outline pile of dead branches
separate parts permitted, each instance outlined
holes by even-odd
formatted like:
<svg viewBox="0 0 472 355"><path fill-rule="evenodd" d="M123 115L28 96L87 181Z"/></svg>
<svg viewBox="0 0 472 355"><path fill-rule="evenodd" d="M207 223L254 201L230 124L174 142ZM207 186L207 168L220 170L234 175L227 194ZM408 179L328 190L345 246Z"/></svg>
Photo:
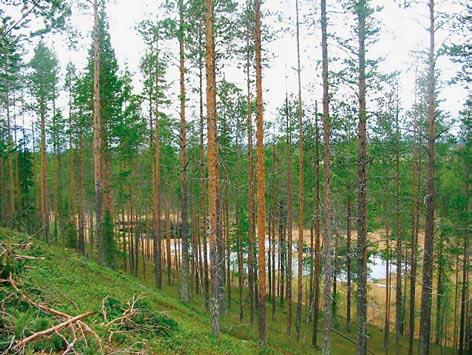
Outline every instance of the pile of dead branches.
<svg viewBox="0 0 472 355"><path fill-rule="evenodd" d="M82 320L95 313L90 311L74 316L55 309L44 303L35 301L25 288L18 285L15 279L19 279L20 272L27 267L26 261L42 259L42 258L23 254L31 248L33 235L24 241L17 243L8 243L0 240L0 327L4 338L9 339L7 346L2 346L2 354L11 354L24 353L27 346L37 341L59 337L63 342L63 354L77 353L74 347L80 340L87 344L87 337L93 336L101 348L101 338ZM8 329L9 320L16 320L12 312L19 307L39 310L38 316L44 313L49 321L55 324L47 328L33 332L31 334L15 337L14 332Z"/></svg>
<svg viewBox="0 0 472 355"><path fill-rule="evenodd" d="M106 296L102 301L102 315L104 322L100 325L108 330L108 341L119 341L124 338L140 338L144 336L166 336L171 334L177 327L177 323L163 314L157 313L150 309L149 305L144 299L143 294L138 295L133 295L126 305L122 305L116 300Z"/></svg>

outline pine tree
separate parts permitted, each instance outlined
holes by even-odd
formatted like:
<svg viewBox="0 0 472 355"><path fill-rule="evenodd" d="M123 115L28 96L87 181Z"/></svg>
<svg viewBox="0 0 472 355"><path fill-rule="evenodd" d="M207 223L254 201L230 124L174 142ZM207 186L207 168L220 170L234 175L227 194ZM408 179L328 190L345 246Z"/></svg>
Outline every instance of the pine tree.
<svg viewBox="0 0 472 355"><path fill-rule="evenodd" d="M45 240L50 243L49 224L50 217L48 195L47 172L46 132L47 122L47 115L54 90L57 80L58 63L57 59L51 50L47 48L44 42L40 41L36 47L34 56L29 64L31 68L30 78L30 87L31 93L36 102L35 108L39 115L40 123L41 181L41 205L42 227L44 231Z"/></svg>

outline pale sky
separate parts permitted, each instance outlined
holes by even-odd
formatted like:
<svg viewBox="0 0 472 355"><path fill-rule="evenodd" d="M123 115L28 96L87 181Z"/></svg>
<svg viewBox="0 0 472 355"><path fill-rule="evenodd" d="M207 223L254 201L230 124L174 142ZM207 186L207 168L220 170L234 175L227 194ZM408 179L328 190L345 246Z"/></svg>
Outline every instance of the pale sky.
<svg viewBox="0 0 472 355"><path fill-rule="evenodd" d="M413 8L401 9L394 0L375 0L371 2L384 8L375 15L381 26L379 40L370 50L368 57L384 56L385 60L380 67L382 72L402 71L400 93L402 107L409 108L413 101L414 73L413 51L426 50L428 45L428 35L422 24L426 27L428 10L425 0L420 0ZM278 18L265 16L262 24L271 28L290 27L292 33L281 33L276 40L265 46L265 56L269 55L271 59L269 68L264 68L263 75L264 99L267 108L266 119L271 120L277 108L283 101L286 91L297 93L296 66L296 45L294 33L295 23L295 0L265 0L261 9L278 12L282 23L277 23ZM144 44L139 34L135 29L138 23L159 13L158 6L163 1L149 0L113 0L108 2L107 9L109 20L111 40L121 69L127 68L132 72L136 90L141 87L139 68L140 59L144 52ZM308 105L321 98L320 75L320 67L315 65L320 59L319 1L300 0L301 18L306 20L301 26L302 78L304 102ZM68 60L74 62L80 71L84 68L91 40L92 16L91 11L73 14L71 24L80 31L82 37L79 41L80 46L78 51L67 50L65 35L48 35L47 41L54 49L59 59L63 73ZM449 85L440 90L441 108L449 112L454 116L462 107L465 97L465 90L459 87ZM328 29L342 35L348 33L343 22L347 17L341 13L338 1L327 0L329 18ZM245 74L233 64L226 62L224 71L226 80L235 82L244 90ZM440 58L438 64L441 74L441 80L447 80L459 69L446 58ZM177 67L173 66L169 70L167 79L173 83L167 96L177 102ZM457 9L452 0L438 1L438 10L453 14ZM451 34L446 31L439 31L437 35L437 46L444 42L446 37L453 38L455 34ZM333 40L329 39L329 54L334 57L340 53ZM33 44L26 45L29 52L25 60L30 60ZM190 110L198 103L190 97L188 106ZM170 112L176 114L176 108L172 108ZM172 48L176 54L176 42Z"/></svg>

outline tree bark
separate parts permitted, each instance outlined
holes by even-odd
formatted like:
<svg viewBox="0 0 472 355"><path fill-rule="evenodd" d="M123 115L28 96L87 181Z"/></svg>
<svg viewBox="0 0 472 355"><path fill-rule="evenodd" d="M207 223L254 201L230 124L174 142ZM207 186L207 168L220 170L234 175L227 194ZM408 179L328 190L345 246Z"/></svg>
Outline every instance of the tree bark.
<svg viewBox="0 0 472 355"><path fill-rule="evenodd" d="M359 262L357 300L357 355L363 355L367 353L367 275L368 271L367 266L368 257L367 244L367 156L366 148L367 144L366 119L366 68L365 49L366 27L367 5L366 0L359 0L356 8L358 24L357 23L358 43L358 76L359 122L358 126L359 144L358 181L358 225L357 258Z"/></svg>
<svg viewBox="0 0 472 355"><path fill-rule="evenodd" d="M332 295L331 291L333 276L333 258L332 229L331 192L331 163L330 140L330 134L331 126L329 112L329 89L328 66L327 26L326 0L321 0L321 26L322 48L322 70L323 92L323 134L324 144L323 149L324 188L325 198L324 202L325 208L325 219L323 247L322 254L323 252L323 354L327 355L330 353L332 317L331 300Z"/></svg>
<svg viewBox="0 0 472 355"><path fill-rule="evenodd" d="M402 297L402 243L401 220L400 210L401 206L400 197L400 137L399 114L398 82L397 85L395 122L396 127L395 150L395 204L396 224L395 228L396 236L396 292L395 296L396 312L395 330L396 328L395 345L396 354L400 354L400 345L401 335L403 334L404 322L403 295Z"/></svg>
<svg viewBox="0 0 472 355"><path fill-rule="evenodd" d="M321 257L321 238L320 234L321 226L320 205L321 201L320 190L320 153L319 149L320 141L318 119L317 103L315 103L316 110L315 111L315 173L316 177L315 192L315 263L314 294L313 327L312 342L313 346L317 348L318 344L317 338L319 314L320 292Z"/></svg>
<svg viewBox="0 0 472 355"><path fill-rule="evenodd" d="M258 259L258 267L259 271L258 280L258 322L259 346L261 349L265 348L266 342L266 320L265 316L266 278L265 247L265 177L263 129L263 111L262 68L262 38L261 23L260 0L254 0L255 26L255 49L256 83L256 120L257 124L256 139L257 167L257 199L258 203L257 208Z"/></svg>
<svg viewBox="0 0 472 355"><path fill-rule="evenodd" d="M412 237L411 263L410 276L410 290L409 321L409 338L408 355L413 355L413 345L415 329L416 288L417 268L418 241L419 223L419 197L421 189L420 164L420 153L418 149L418 115L417 96L418 82L416 77L415 80L415 96L413 122L413 149L412 184Z"/></svg>
<svg viewBox="0 0 472 355"><path fill-rule="evenodd" d="M432 305L432 284L434 240L434 202L435 188L434 184L435 172L435 118L436 114L435 95L435 23L434 0L429 0L429 17L430 23L429 34L430 40L429 49L428 90L427 94L428 106L428 146L427 148L428 154L426 184L426 194L425 198L426 208L425 233L424 244L423 269L421 305L420 328L420 353L427 355L430 353L431 303Z"/></svg>
<svg viewBox="0 0 472 355"><path fill-rule="evenodd" d="M291 332L292 318L292 253L293 217L293 200L292 177L292 163L291 140L291 118L289 115L289 106L288 95L286 92L286 105L285 110L287 129L287 163L288 167L287 172L288 207L287 240L287 264L286 287L287 309L287 333L289 336Z"/></svg>
<svg viewBox="0 0 472 355"><path fill-rule="evenodd" d="M154 257L155 279L157 289L162 289L162 262L161 258L162 254L161 242L162 238L161 229L161 192L160 169L160 132L159 89L160 91L159 84L160 77L159 70L159 40L158 35L156 35L155 42L156 46L155 57L155 116L154 147L154 178L153 191L154 213L153 230L154 228L154 240L153 247Z"/></svg>
<svg viewBox="0 0 472 355"><path fill-rule="evenodd" d="M45 239L48 244L50 243L49 232L49 216L48 197L47 174L46 140L46 105L43 97L40 101L40 131L41 171L41 200L42 222L44 230Z"/></svg>
<svg viewBox="0 0 472 355"><path fill-rule="evenodd" d="M185 29L184 20L184 5L183 0L178 0L179 22L179 63L180 85L180 166L181 192L181 221L182 255L182 267L181 271L182 277L180 288L180 299L185 303L189 302L189 234L188 215L187 176L186 127L186 111L185 104L186 98L185 75L185 59L184 36Z"/></svg>
<svg viewBox="0 0 472 355"><path fill-rule="evenodd" d="M101 129L102 125L100 115L100 84L99 80L100 68L99 26L98 0L94 0L94 25L93 29L94 47L94 52L93 61L94 65L93 78L93 150L94 172L96 222L98 238L99 262L101 265L105 265L105 247L103 239L99 230L101 229L103 208L102 183L102 174L101 169L102 165L101 152L101 148L102 144L101 139L102 134Z"/></svg>
<svg viewBox="0 0 472 355"><path fill-rule="evenodd" d="M303 250L304 242L303 238L304 222L304 162L303 139L303 118L302 97L301 74L300 51L299 17L298 0L296 0L296 31L297 53L297 67L298 89L298 109L299 141L299 208L298 219L299 217L298 226L298 281L297 307L296 320L296 335L298 341L300 336L302 304L303 258Z"/></svg>
<svg viewBox="0 0 472 355"><path fill-rule="evenodd" d="M350 330L351 322L351 309L352 287L352 259L351 236L351 227L352 209L351 194L348 195L347 209L346 230L347 242L346 249L347 247L346 270L346 321L347 329Z"/></svg>
<svg viewBox="0 0 472 355"><path fill-rule="evenodd" d="M203 54L199 50L199 99L200 121L200 164L201 186L201 210L202 224L203 246L203 263L204 285L204 292L205 306L208 310L209 304L209 284L208 261L207 229L206 188L206 176L204 148L204 124L203 101ZM199 48L203 47L202 31L199 31Z"/></svg>
<svg viewBox="0 0 472 355"><path fill-rule="evenodd" d="M212 316L212 329L213 335L218 336L220 331L220 314L218 282L217 272L218 268L217 261L217 253L216 246L218 230L217 204L218 196L218 187L217 182L218 178L217 161L217 137L216 104L216 86L214 42L214 29L213 0L205 0L206 9L205 20L206 42L206 80L207 84L206 93L207 108L208 154L208 211L210 222L210 229L209 233L210 245L211 280L212 286L212 295L210 303L210 309Z"/></svg>
<svg viewBox="0 0 472 355"><path fill-rule="evenodd" d="M247 94L247 119L248 141L248 171L249 193L248 219L249 223L249 239L248 262L248 280L249 296L250 322L254 323L255 293L255 273L256 271L254 259L255 255L254 251L255 241L255 191L254 176L253 153L253 131L252 114L251 91L251 81L250 76L251 62L250 39L253 35L249 18L248 20L246 34L246 72ZM249 0L247 4L248 7L247 12L251 11Z"/></svg>
<svg viewBox="0 0 472 355"><path fill-rule="evenodd" d="M385 306L384 329L384 342L383 344L386 354L388 354L388 350L390 329L390 307L391 289L391 285L390 281L391 275L390 268L391 264L390 255L390 243L389 226L387 222L386 227L386 232L385 236L386 242L386 271L385 278L386 282L385 299Z"/></svg>

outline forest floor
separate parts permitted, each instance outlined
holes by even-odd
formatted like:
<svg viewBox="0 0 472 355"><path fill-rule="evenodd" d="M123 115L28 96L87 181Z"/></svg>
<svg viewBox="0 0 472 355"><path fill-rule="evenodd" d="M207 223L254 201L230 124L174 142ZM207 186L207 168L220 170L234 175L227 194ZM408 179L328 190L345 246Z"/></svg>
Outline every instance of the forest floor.
<svg viewBox="0 0 472 355"><path fill-rule="evenodd" d="M202 294L194 294L190 304L182 304L178 299L178 287L165 284L162 291L155 290L151 265L141 279L102 267L92 260L79 255L71 249L46 244L34 238L5 229L0 229L0 279L0 301L2 308L2 315L0 319L0 352L24 345L26 352L62 352L69 342L80 353L86 354L107 353L118 353L201 354L253 354L258 352L256 324L250 324L248 307L244 307L244 320L240 323L237 288L233 289L230 312L222 318L222 331L219 338L212 337L210 329L211 323L209 312L205 310ZM293 318L292 337L286 334L286 309L277 303L275 319L271 317L271 305L267 304L268 345L265 354L306 354L318 352L311 345L311 334L312 324L303 323L300 341L295 339L295 315L296 305L293 306ZM55 310L73 317L92 311L83 321L95 334L86 331L84 336L78 335L84 327L69 324L56 331L36 338L23 345L20 340L50 329L64 320L47 309ZM384 334L380 328L369 327L368 351L377 354L384 353L383 344ZM355 352L355 345L334 332L332 338L332 354L350 354ZM336 329L350 339L355 339L355 324L350 332L345 329L345 320L338 316ZM401 337L401 353L406 353L407 337ZM393 353L395 335L391 333L389 351ZM433 344L433 354L439 354L441 349ZM14 285L7 281L11 273ZM443 349L444 354L453 353L448 349ZM321 343L321 331L318 338Z"/></svg>

